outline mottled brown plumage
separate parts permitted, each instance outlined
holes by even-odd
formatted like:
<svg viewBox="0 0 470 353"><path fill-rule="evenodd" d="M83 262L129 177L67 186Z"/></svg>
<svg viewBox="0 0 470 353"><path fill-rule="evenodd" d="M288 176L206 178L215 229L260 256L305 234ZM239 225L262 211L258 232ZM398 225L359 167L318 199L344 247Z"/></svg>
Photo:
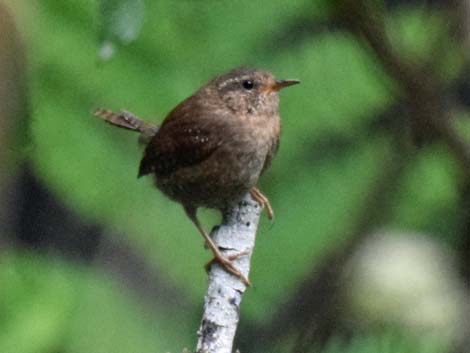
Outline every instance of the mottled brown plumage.
<svg viewBox="0 0 470 353"><path fill-rule="evenodd" d="M261 174L268 168L278 149L280 132L279 101L278 90L299 82L294 80L276 80L270 72L246 68L237 68L213 79L173 109L159 128L149 128L149 124L122 114L111 115L106 111L97 111L96 115L115 125L142 132L156 131L147 146L139 170L139 176L154 174L157 187L171 199L182 204L187 214L199 229L218 261L225 266L228 271L240 277L246 284L250 284L233 265L230 259L224 257L201 226L196 216L197 207L206 207L222 210L249 191L256 200L268 208L268 215L272 218L272 210L266 197L255 186Z"/></svg>

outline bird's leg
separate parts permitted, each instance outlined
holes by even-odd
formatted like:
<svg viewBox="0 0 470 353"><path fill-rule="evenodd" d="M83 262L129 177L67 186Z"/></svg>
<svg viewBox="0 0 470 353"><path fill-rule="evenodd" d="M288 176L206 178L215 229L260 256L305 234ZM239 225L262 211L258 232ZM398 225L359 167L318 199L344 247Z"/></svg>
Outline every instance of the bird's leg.
<svg viewBox="0 0 470 353"><path fill-rule="evenodd" d="M264 209L265 206L267 213L268 217L271 221L274 217L274 213L271 205L268 198L256 187L252 187L250 190L250 193L254 200L258 202Z"/></svg>
<svg viewBox="0 0 470 353"><path fill-rule="evenodd" d="M230 273L240 278L246 286L251 286L251 282L236 268L232 261L238 257L246 255L248 253L244 252L226 257L222 254L207 232L204 229L197 218L196 213L196 208L187 206L184 206L185 211L188 216L191 220L196 226L199 231L204 238L207 246L210 248L214 255L214 259L206 265L206 270L215 260L219 263Z"/></svg>

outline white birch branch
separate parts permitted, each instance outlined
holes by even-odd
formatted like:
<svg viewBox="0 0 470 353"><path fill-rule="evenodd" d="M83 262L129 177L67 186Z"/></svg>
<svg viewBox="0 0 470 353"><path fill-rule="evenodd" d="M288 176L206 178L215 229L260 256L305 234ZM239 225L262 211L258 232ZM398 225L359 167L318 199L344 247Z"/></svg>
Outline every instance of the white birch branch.
<svg viewBox="0 0 470 353"><path fill-rule="evenodd" d="M241 300L246 287L240 279L229 273L218 264L213 264L210 269L208 290L204 302L204 309L200 327L198 333L197 353L232 353L233 342L238 324ZM212 231L212 238L224 255L228 256L243 252L248 254L234 260L234 265L248 278L251 257L255 243L255 238L261 211L260 205L247 194L241 201L231 206L225 213L223 217L223 223Z"/></svg>

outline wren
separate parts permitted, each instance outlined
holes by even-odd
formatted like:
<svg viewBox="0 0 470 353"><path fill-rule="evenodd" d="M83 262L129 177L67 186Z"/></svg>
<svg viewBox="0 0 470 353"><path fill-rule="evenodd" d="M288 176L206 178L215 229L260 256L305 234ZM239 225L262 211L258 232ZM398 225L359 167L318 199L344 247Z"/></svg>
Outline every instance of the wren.
<svg viewBox="0 0 470 353"><path fill-rule="evenodd" d="M234 265L231 261L244 253L228 257L224 257L197 219L197 208L202 207L217 209L223 212L227 207L243 197L248 191L261 206L267 208L268 218L273 218L273 212L269 201L256 186L259 178L270 165L278 150L280 133L279 92L282 88L300 83L296 80L277 80L271 73L262 70L240 67L214 78L174 108L159 126L145 122L126 111L116 113L101 109L95 110L95 115L116 126L140 132L142 141L148 142L139 168L138 177L153 173L157 188L171 199L181 204L187 215L196 226L214 255L214 260L224 266L226 270L240 278L247 286L251 283Z"/></svg>

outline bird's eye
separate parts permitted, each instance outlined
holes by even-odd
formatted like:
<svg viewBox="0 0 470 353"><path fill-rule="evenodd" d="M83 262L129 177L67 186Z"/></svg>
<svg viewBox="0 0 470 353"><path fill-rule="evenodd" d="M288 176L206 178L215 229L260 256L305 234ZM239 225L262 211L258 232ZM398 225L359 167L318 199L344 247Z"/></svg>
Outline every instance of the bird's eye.
<svg viewBox="0 0 470 353"><path fill-rule="evenodd" d="M248 90L254 89L253 88L254 86L254 82L251 80L243 80L242 83L243 88L247 89Z"/></svg>

